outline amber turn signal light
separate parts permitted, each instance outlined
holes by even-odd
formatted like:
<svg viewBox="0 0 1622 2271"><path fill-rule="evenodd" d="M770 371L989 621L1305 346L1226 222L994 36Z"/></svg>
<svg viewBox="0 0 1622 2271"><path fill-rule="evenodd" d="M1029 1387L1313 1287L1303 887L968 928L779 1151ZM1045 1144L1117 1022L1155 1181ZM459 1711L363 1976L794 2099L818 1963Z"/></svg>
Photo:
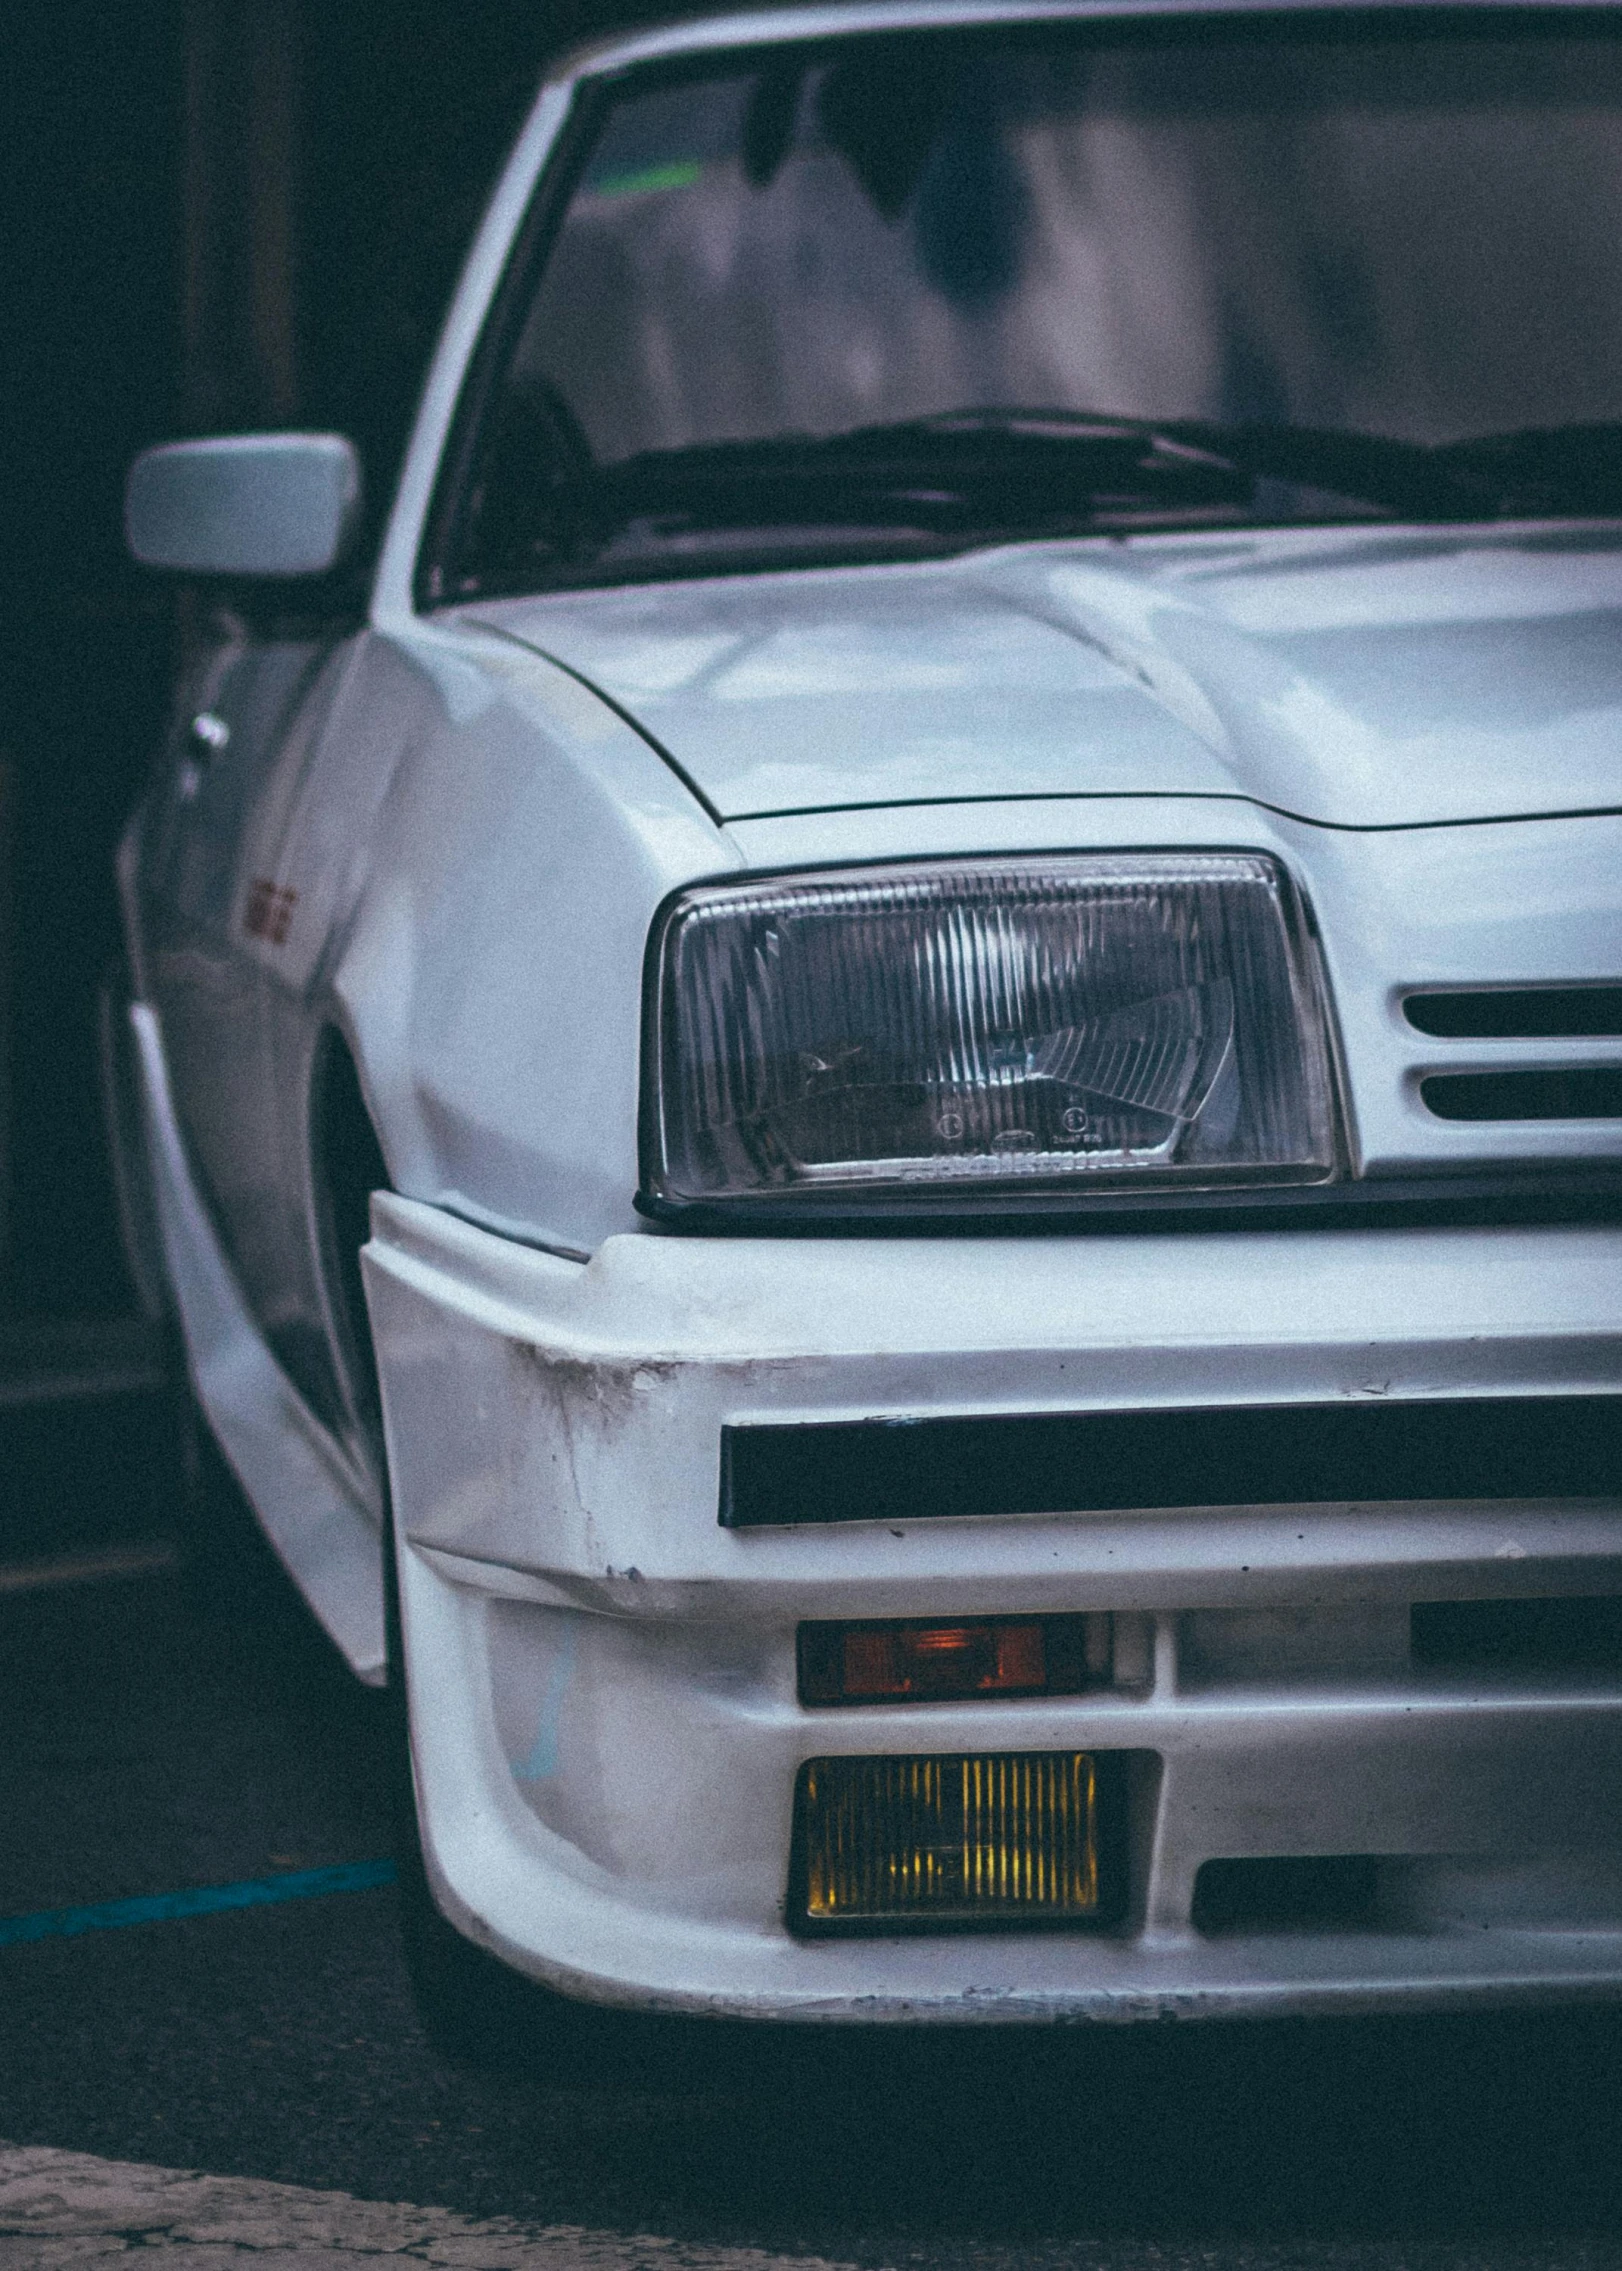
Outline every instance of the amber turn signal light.
<svg viewBox="0 0 1622 2271"><path fill-rule="evenodd" d="M799 1627L799 1699L808 1706L1072 1693L1109 1683L1111 1676L1111 1621L1108 1615L808 1624Z"/></svg>

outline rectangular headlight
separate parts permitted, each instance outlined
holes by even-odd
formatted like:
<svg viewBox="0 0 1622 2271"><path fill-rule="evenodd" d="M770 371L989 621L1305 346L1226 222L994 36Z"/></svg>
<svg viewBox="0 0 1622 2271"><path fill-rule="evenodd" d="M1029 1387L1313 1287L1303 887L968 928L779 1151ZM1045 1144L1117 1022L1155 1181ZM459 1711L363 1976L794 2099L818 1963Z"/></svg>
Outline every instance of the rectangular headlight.
<svg viewBox="0 0 1622 2271"><path fill-rule="evenodd" d="M850 1194L885 1186L929 1191L1315 1182L1335 1173L1336 1145L1325 1021L1298 901L1280 864L1263 854L1229 853L1102 854L896 867L692 889L669 906L657 938L644 1131L646 1188L665 1201Z"/></svg>

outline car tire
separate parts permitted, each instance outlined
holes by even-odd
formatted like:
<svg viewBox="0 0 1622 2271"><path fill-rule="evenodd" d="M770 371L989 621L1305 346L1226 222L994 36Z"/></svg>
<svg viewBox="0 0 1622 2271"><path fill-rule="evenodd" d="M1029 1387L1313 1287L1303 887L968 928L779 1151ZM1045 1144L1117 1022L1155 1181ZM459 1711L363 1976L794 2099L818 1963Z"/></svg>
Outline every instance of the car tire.
<svg viewBox="0 0 1622 2271"><path fill-rule="evenodd" d="M409 1710L404 1671L397 1560L392 1511L384 1496L384 1561L386 1660L384 1704L388 1725L389 1795L400 1926L407 1972L419 2020L432 2049L455 2065L496 2068L530 2062L542 2054L543 2038L572 2013L572 2006L527 1981L465 1937L440 1912L429 1881L421 1840L411 1753Z"/></svg>

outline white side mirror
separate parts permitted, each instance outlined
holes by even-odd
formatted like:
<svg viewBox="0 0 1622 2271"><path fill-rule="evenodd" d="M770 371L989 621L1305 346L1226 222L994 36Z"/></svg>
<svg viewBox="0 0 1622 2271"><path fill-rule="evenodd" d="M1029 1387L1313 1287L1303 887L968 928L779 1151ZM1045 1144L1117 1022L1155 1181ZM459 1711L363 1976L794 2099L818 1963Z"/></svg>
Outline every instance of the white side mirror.
<svg viewBox="0 0 1622 2271"><path fill-rule="evenodd" d="M350 441L334 434L276 433L181 442L149 449L133 460L125 489L125 532L130 551L142 564L202 577L296 577L323 574L339 564L359 522L361 495L360 459Z"/></svg>

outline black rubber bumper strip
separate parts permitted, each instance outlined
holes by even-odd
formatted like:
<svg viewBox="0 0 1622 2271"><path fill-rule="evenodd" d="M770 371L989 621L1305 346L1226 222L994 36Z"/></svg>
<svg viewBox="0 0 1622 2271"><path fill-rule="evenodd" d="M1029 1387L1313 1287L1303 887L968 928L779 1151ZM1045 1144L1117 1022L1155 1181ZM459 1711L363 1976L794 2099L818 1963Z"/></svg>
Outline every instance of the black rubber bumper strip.
<svg viewBox="0 0 1622 2271"><path fill-rule="evenodd" d="M1075 1414L730 1426L722 1430L720 1523L729 1528L1213 1506L1608 1496L1622 1489L1622 1396L1583 1395L1097 1412Z"/></svg>

